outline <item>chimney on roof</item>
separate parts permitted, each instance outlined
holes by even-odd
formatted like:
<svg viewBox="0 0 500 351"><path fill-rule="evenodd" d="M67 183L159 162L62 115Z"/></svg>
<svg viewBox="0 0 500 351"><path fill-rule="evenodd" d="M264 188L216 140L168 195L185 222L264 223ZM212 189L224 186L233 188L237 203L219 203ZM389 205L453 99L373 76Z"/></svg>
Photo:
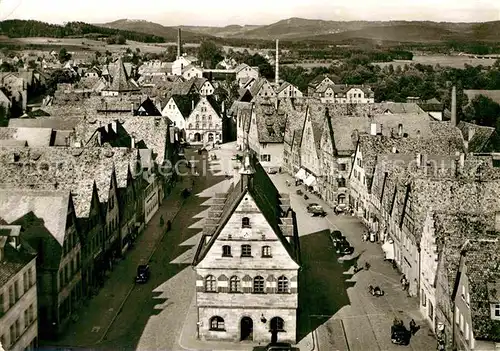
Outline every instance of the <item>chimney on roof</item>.
<svg viewBox="0 0 500 351"><path fill-rule="evenodd" d="M177 58L180 58L182 53L181 42L181 29L179 26L178 30L177 47Z"/></svg>
<svg viewBox="0 0 500 351"><path fill-rule="evenodd" d="M451 122L452 126L456 127L457 125L457 106L456 95L456 86L454 86L452 87L451 106Z"/></svg>
<svg viewBox="0 0 500 351"><path fill-rule="evenodd" d="M221 106L221 110L224 115L225 109L225 103L226 102L222 101Z"/></svg>
<svg viewBox="0 0 500 351"><path fill-rule="evenodd" d="M418 153L417 156L417 165L418 167L422 167L423 161L423 155L420 153Z"/></svg>
<svg viewBox="0 0 500 351"><path fill-rule="evenodd" d="M373 136L377 135L377 124L375 123L371 123L371 135Z"/></svg>
<svg viewBox="0 0 500 351"><path fill-rule="evenodd" d="M275 73L275 83L278 84L279 84L279 39L276 39L276 53L275 58L276 56Z"/></svg>
<svg viewBox="0 0 500 351"><path fill-rule="evenodd" d="M131 104L131 111L132 115L134 115L134 111L135 111L134 107L134 103L132 101Z"/></svg>
<svg viewBox="0 0 500 351"><path fill-rule="evenodd" d="M398 127L398 135L399 137L403 137L403 124L399 124Z"/></svg>
<svg viewBox="0 0 500 351"><path fill-rule="evenodd" d="M383 124L380 124L380 135L383 135Z"/></svg>
<svg viewBox="0 0 500 351"><path fill-rule="evenodd" d="M192 110L194 110L195 103L194 102L194 98L192 101Z"/></svg>
<svg viewBox="0 0 500 351"><path fill-rule="evenodd" d="M496 212L495 215L495 231L499 232L500 230L500 212Z"/></svg>
<svg viewBox="0 0 500 351"><path fill-rule="evenodd" d="M460 158L459 160L460 166L462 169L465 165L465 153L460 153Z"/></svg>
<svg viewBox="0 0 500 351"><path fill-rule="evenodd" d="M131 149L134 149L136 144L135 136L133 135L131 135Z"/></svg>
<svg viewBox="0 0 500 351"><path fill-rule="evenodd" d="M468 140L466 141L470 142L472 139L475 133L475 129L473 127L469 127L468 130Z"/></svg>

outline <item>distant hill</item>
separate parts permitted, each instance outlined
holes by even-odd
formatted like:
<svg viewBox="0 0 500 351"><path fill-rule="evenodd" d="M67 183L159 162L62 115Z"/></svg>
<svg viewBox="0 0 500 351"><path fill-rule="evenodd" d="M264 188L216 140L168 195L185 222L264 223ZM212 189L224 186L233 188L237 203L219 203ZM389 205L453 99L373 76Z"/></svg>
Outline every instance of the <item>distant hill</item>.
<svg viewBox="0 0 500 351"><path fill-rule="evenodd" d="M52 37L56 38L71 37L98 36L107 37L120 35L129 40L150 43L160 43L166 41L163 37L150 34L141 33L127 30L121 30L97 26L81 22L70 22L63 26L59 25L51 24L45 22L30 20L8 20L0 22L0 35L4 35L10 38L37 37Z"/></svg>
<svg viewBox="0 0 500 351"><path fill-rule="evenodd" d="M188 31L203 34L224 38L231 37L240 37L244 36L248 31L262 27L258 25L230 25L223 27L217 27L195 26L182 26L181 28Z"/></svg>
<svg viewBox="0 0 500 351"><path fill-rule="evenodd" d="M96 26L121 30L143 33L165 38L166 41L177 41L177 27L169 27L156 23L143 20L137 20L121 19L112 22L100 24L95 24ZM191 32L187 30L182 30L182 39L187 40L198 41L206 39L213 39L212 35L199 32Z"/></svg>
<svg viewBox="0 0 500 351"><path fill-rule="evenodd" d="M357 30L353 30L332 34L315 35L311 40L331 41L335 42L342 41L349 39L369 39L377 41L415 42L439 42L451 40L460 40L463 36L461 33L432 25L412 24L397 24L399 25L381 26L372 26Z"/></svg>

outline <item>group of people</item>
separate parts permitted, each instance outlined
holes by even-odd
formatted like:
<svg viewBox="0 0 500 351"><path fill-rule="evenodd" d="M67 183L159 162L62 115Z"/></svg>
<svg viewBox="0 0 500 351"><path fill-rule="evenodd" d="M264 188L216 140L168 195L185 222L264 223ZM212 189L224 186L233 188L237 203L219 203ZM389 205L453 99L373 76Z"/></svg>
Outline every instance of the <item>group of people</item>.
<svg viewBox="0 0 500 351"><path fill-rule="evenodd" d="M365 230L362 235L362 239L365 243L367 241L374 242L378 242L378 236L376 232L368 230Z"/></svg>

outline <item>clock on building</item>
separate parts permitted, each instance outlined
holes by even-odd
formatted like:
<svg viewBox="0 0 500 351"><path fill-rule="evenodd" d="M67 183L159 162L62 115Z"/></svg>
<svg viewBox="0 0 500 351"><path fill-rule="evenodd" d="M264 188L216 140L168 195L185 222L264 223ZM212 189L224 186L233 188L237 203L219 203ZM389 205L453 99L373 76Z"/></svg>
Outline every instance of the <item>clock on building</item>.
<svg viewBox="0 0 500 351"><path fill-rule="evenodd" d="M252 231L251 233L251 229L247 228L244 229L243 228L241 233L243 237L243 238L247 239L251 237Z"/></svg>

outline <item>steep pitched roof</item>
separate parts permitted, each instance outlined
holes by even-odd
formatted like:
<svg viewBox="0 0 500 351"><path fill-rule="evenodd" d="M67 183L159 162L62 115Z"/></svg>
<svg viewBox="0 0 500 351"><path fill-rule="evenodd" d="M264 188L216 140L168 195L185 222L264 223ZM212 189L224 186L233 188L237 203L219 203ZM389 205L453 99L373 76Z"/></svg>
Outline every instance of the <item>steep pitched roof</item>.
<svg viewBox="0 0 500 351"><path fill-rule="evenodd" d="M277 109L273 102L261 100L263 101L256 102L254 106L254 110L257 127L259 142L264 143L282 143L285 131L286 121L290 112L288 101L278 101Z"/></svg>
<svg viewBox="0 0 500 351"><path fill-rule="evenodd" d="M476 239L468 240L463 248L464 263L467 267L467 274L469 286L470 300L470 306L472 321L472 327L474 334L474 338L478 340L486 340L496 342L500 342L500 321L491 319L490 303L499 303L500 299L494 286L500 284L500 241L497 234L487 239ZM495 293L492 294L493 289Z"/></svg>
<svg viewBox="0 0 500 351"><path fill-rule="evenodd" d="M0 140L10 140L25 141L29 147L34 147L51 146L51 139L53 131L51 128L24 128L0 127Z"/></svg>
<svg viewBox="0 0 500 351"><path fill-rule="evenodd" d="M252 185L243 187L241 183L242 179L236 184L230 188L227 194L217 226L203 237L193 260L193 265L200 263L209 251L227 222L243 198L245 194L249 193L255 201L257 206L293 260L298 263L299 259L296 249L288 241L285 237L281 229L281 218L285 216L280 198L280 194L261 165L255 161L252 161L254 170ZM205 236L211 237L205 246Z"/></svg>
<svg viewBox="0 0 500 351"><path fill-rule="evenodd" d="M190 117L189 116L194 109L197 104L200 100L200 97L197 95L192 96L184 95L173 95L171 98L173 99L176 105L184 118Z"/></svg>
<svg viewBox="0 0 500 351"><path fill-rule="evenodd" d="M462 134L464 141L467 141L467 146L468 152L486 152L490 151L488 145L492 138L495 132L495 128L493 127L481 126L474 124L462 121L460 121L457 126ZM469 136L471 137L469 141Z"/></svg>
<svg viewBox="0 0 500 351"><path fill-rule="evenodd" d="M140 90L130 79L126 71L122 60L119 58L116 64L117 65L117 69L114 75L113 74L111 85L104 90L122 92L136 91Z"/></svg>
<svg viewBox="0 0 500 351"><path fill-rule="evenodd" d="M198 91L199 91L206 82L208 82L208 79L204 78L201 78L198 77L194 78L194 85Z"/></svg>
<svg viewBox="0 0 500 351"><path fill-rule="evenodd" d="M20 249L16 249L8 243L8 239L7 234L14 230L18 236L21 227L17 225L0 225L0 246L4 251L4 255L0 267L0 286L4 286L20 271L32 260L37 256L23 245ZM5 231L5 236L1 233Z"/></svg>

